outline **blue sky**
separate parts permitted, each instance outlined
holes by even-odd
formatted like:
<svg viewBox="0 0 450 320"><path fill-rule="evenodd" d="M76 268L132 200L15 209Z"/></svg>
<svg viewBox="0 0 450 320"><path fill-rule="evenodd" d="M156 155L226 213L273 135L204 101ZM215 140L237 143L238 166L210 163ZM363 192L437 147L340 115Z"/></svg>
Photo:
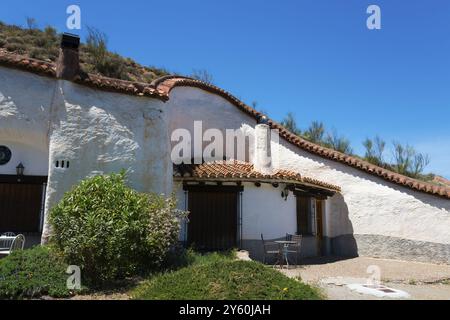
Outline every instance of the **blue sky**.
<svg viewBox="0 0 450 320"><path fill-rule="evenodd" d="M79 4L82 10L82 26L81 35L85 35L86 26L96 27L108 35L110 49L144 64L164 67L173 72L189 74L195 69L207 69L214 77L214 82L250 104L253 100L274 119L279 120L289 111L294 112L300 127L307 127L312 120L319 120L351 140L355 151L362 154L361 140L378 134L389 142L395 140L412 145L431 156L431 164L427 169L450 178L450 0L370 0L281 0L277 1L243 0L210 1L204 0L174 0L169 2L148 0L109 1L23 0L1 0L0 20L8 23L24 25L26 16L34 17L40 26L53 25L60 31L66 31L66 7L71 4ZM366 9L371 4L379 5L382 13L382 30L368 30L366 26Z"/></svg>

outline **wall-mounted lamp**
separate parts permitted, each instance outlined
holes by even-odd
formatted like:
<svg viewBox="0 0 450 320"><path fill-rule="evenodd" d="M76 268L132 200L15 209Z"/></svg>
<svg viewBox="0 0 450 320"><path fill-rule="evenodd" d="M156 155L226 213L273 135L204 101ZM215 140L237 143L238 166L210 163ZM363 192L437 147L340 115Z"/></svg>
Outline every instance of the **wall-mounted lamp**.
<svg viewBox="0 0 450 320"><path fill-rule="evenodd" d="M282 199L283 197L286 202L287 200L287 199L290 193L290 191L288 187L287 187L282 191L281 195Z"/></svg>
<svg viewBox="0 0 450 320"><path fill-rule="evenodd" d="M16 167L16 171L17 175L18 176L20 177L24 175L24 172L25 168L23 164L22 163L18 163L20 164Z"/></svg>

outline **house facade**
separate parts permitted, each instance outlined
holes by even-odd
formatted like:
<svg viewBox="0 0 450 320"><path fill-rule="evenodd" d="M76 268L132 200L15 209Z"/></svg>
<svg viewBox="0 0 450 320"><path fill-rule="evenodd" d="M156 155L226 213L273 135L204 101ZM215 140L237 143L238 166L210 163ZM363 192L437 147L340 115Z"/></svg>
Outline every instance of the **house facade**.
<svg viewBox="0 0 450 320"><path fill-rule="evenodd" d="M204 249L217 250L237 247L249 250L256 259L262 255L261 234L267 239L283 239L287 233L303 235L302 256L334 255L349 256L357 255L450 263L450 189L414 180L373 165L356 158L314 144L294 135L220 88L185 77L167 76L148 84L133 83L84 73L79 69L77 39L66 36L63 41L58 63L54 64L0 51L0 232L12 231L25 233L31 242L47 241L51 233L47 220L48 212L70 188L86 177L98 174L127 170L129 185L141 192L176 193L180 208L190 211L189 221L182 222L181 241ZM220 131L225 138L229 132L245 137L243 151L240 157L224 156L223 161L195 157L197 149L205 150L212 141L211 130ZM194 137L202 135L202 142L187 144L193 153L182 154L184 161L173 163L173 151L182 142L174 132L181 129ZM223 150L233 143L234 139L223 141ZM22 175L19 164L25 168Z"/></svg>

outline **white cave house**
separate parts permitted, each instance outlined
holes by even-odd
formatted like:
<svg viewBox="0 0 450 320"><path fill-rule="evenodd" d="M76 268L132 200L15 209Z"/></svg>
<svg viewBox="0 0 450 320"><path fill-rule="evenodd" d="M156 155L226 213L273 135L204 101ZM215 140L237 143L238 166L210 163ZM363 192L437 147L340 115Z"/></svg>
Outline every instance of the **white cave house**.
<svg viewBox="0 0 450 320"><path fill-rule="evenodd" d="M47 241L52 232L46 223L48 212L72 186L85 178L93 175L127 170L129 184L138 191L168 194L176 193L180 207L190 211L189 221L183 223L179 241L212 250L243 248L258 258L262 254L261 233L267 239L283 239L287 233L303 235L302 255L306 257L325 255L352 256L357 255L450 263L450 189L412 179L373 165L359 159L309 142L291 133L275 122L265 117L224 90L200 81L178 76L166 76L150 84L134 83L85 73L80 70L78 55L79 39L64 35L57 64L37 60L0 50L0 232L25 233L29 245ZM193 165L189 156L183 163L173 163L171 154L178 141L173 141L173 132L178 129L197 135L196 122L202 122L202 134L211 129L240 133L249 138L244 147L242 160L225 156L225 161L210 161L204 159ZM279 140L273 139L273 128L279 131ZM192 146L194 156L198 144Z"/></svg>

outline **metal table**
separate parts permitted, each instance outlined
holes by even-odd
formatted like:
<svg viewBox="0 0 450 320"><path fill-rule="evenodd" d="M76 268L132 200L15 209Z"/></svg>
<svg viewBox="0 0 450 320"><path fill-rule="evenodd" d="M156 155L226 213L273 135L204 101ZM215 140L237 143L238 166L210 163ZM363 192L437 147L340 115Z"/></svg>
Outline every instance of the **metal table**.
<svg viewBox="0 0 450 320"><path fill-rule="evenodd" d="M281 269L283 267L285 261L286 263L287 268L289 268L288 251L289 245L294 245L297 243L294 241L273 241L279 246L279 250L278 259L275 265L279 265Z"/></svg>

